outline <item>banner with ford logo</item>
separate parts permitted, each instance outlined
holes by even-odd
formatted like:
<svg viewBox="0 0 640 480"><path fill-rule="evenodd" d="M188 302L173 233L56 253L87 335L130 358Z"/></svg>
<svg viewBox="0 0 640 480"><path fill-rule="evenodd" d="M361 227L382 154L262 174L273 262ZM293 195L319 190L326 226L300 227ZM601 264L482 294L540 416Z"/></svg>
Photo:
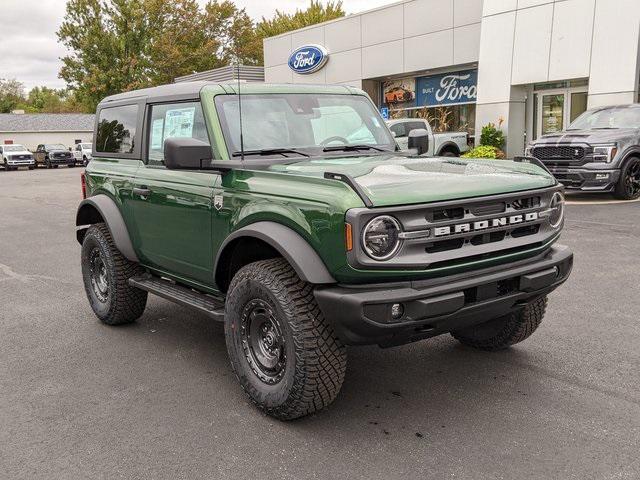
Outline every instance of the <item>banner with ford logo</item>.
<svg viewBox="0 0 640 480"><path fill-rule="evenodd" d="M431 107L436 106L475 103L477 95L477 70L469 70L465 71L449 73L433 76L417 78L416 87L416 94L417 105Z"/></svg>
<svg viewBox="0 0 640 480"><path fill-rule="evenodd" d="M306 45L296 49L290 56L288 63L290 69L299 74L309 74L318 71L324 66L328 59L329 55L326 49L319 45Z"/></svg>

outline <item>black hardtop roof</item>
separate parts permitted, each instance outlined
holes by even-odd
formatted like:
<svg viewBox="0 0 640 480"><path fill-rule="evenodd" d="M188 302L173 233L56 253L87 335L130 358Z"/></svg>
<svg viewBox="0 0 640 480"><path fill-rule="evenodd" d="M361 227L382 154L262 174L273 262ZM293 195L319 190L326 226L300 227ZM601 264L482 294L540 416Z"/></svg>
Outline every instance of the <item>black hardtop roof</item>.
<svg viewBox="0 0 640 480"><path fill-rule="evenodd" d="M125 92L105 97L100 104L130 100L143 100L150 97L154 98L161 97L190 97L197 98L202 88L207 85L214 85L217 83L204 81L196 81L194 82L183 82L158 86Z"/></svg>
<svg viewBox="0 0 640 480"><path fill-rule="evenodd" d="M201 90L207 86L217 86L223 91L233 94L237 92L237 84L231 83L223 83L208 81L195 81L193 82L182 82L120 93L106 97L99 103L99 108L112 104L139 102L144 102L150 99L157 102L194 99L198 98ZM268 84L260 82L249 82L241 84L242 93L252 94L275 93L288 93L347 94L353 94L361 91L353 87L342 85L283 84Z"/></svg>

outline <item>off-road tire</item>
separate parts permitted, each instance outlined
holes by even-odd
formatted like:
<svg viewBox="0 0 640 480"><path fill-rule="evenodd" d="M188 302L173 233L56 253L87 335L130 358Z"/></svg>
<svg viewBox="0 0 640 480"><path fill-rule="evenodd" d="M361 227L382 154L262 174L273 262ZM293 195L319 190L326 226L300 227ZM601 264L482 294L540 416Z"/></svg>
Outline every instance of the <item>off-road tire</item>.
<svg viewBox="0 0 640 480"><path fill-rule="evenodd" d="M629 174L632 169L637 169L634 171L638 172L637 168L640 168L640 159L635 157L628 160L620 173L620 177L614 189L614 195L617 199L626 200L632 200L640 198L640 190L636 182L635 188L629 189L627 183L629 180Z"/></svg>
<svg viewBox="0 0 640 480"><path fill-rule="evenodd" d="M91 225L87 231L83 240L81 258L83 282L89 302L96 316L104 323L110 325L118 325L131 323L141 316L145 309L147 300L147 292L128 285L129 278L144 273L144 269L137 264L126 259L117 249L108 228L104 223ZM105 301L102 301L94 289L91 279L91 259L94 254L99 254L104 265L107 277L108 292Z"/></svg>
<svg viewBox="0 0 640 480"><path fill-rule="evenodd" d="M462 330L451 332L452 336L465 345L473 348L490 351L500 350L525 340L538 328L545 314L547 303L547 297L545 296L532 301L519 311Z"/></svg>
<svg viewBox="0 0 640 480"><path fill-rule="evenodd" d="M344 379L347 358L345 346L338 339L329 323L325 320L313 294L313 285L301 280L286 260L278 258L252 263L239 270L232 280L226 299L225 314L225 337L232 368L243 389L255 405L267 414L282 420L290 420L313 413L329 405L337 396ZM247 309L256 302L266 302L279 326L284 343L282 349L286 354L280 380L275 383L266 383L252 368L246 348L248 342L243 343L243 328Z"/></svg>

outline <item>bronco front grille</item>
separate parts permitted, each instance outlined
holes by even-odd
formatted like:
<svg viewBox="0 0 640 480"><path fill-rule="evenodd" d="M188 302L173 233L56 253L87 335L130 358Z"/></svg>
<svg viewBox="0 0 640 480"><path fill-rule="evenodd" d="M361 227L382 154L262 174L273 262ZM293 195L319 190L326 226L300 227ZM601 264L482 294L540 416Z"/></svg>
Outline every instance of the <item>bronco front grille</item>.
<svg viewBox="0 0 640 480"><path fill-rule="evenodd" d="M384 214L393 216L400 222L406 235L398 252L393 258L383 262L376 261L367 256L360 242L348 254L350 264L356 267L419 269L433 269L486 259L536 248L553 238L559 232L550 226L544 215L539 215L549 207L551 197L558 187L551 187L533 192L498 195L490 197L444 202L434 204L374 209L362 208L348 210L347 220L356 232L361 232L365 224L373 217Z"/></svg>

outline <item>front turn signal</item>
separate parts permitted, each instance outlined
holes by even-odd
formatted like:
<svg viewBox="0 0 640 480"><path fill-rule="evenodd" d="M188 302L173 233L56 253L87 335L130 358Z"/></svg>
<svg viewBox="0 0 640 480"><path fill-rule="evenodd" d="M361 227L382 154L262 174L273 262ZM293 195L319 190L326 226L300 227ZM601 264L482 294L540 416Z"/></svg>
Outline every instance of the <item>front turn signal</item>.
<svg viewBox="0 0 640 480"><path fill-rule="evenodd" d="M353 248L353 239L352 228L351 224L347 223L345 223L345 243L346 251L351 251Z"/></svg>

